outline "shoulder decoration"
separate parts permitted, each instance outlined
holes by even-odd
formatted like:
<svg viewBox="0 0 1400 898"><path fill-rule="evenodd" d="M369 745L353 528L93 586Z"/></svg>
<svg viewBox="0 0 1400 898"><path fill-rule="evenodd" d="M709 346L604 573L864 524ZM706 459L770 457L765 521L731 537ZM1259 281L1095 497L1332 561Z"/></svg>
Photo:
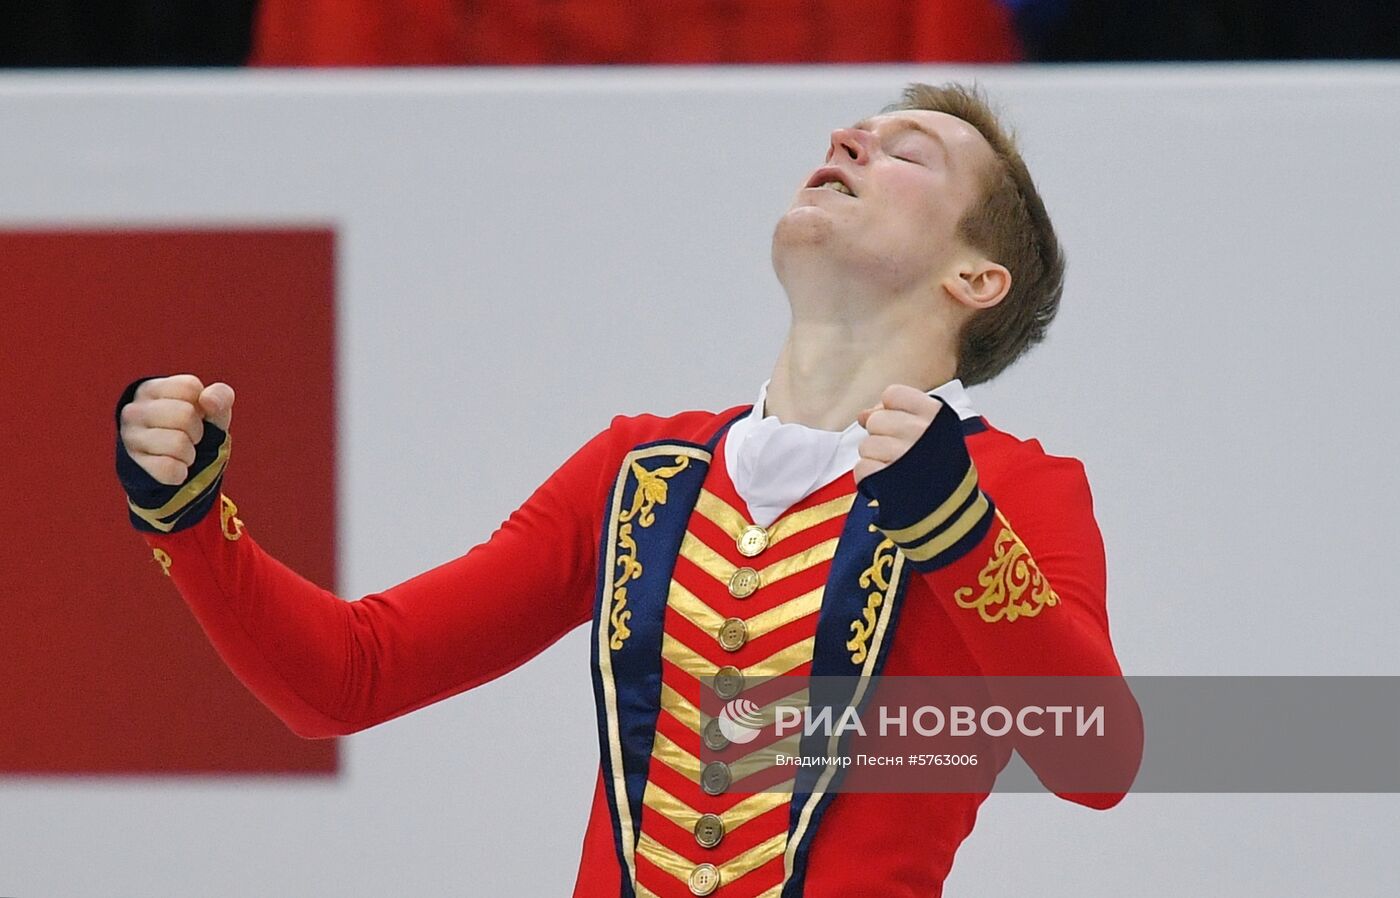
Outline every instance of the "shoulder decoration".
<svg viewBox="0 0 1400 898"><path fill-rule="evenodd" d="M994 540L992 554L978 576L979 593L972 587L961 587L954 592L954 599L961 608L975 610L983 620L992 623L1002 620L1010 622L1023 617L1034 617L1046 608L1058 605L1059 598L1038 567L1024 544L1001 514L997 512L996 516L1000 529Z"/></svg>

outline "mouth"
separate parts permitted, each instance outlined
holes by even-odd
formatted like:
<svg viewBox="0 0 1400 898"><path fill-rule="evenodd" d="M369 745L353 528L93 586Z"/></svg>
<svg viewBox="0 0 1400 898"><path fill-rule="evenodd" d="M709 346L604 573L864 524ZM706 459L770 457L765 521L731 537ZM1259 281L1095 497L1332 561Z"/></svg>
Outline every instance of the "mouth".
<svg viewBox="0 0 1400 898"><path fill-rule="evenodd" d="M817 170L804 186L810 189L828 189L848 196L855 197L855 192L848 176L838 168L829 166Z"/></svg>

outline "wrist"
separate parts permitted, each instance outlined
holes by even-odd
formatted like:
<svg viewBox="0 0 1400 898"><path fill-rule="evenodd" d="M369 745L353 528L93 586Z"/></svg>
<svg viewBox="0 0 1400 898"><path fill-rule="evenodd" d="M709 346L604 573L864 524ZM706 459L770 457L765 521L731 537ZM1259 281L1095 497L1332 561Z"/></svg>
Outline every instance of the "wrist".
<svg viewBox="0 0 1400 898"><path fill-rule="evenodd" d="M893 541L917 570L933 570L951 563L969 552L985 535L996 513L992 500L981 491L976 469L967 451L960 420L952 409L944 406L914 444L893 463L861 480L860 491L877 502L875 525Z"/></svg>
<svg viewBox="0 0 1400 898"><path fill-rule="evenodd" d="M152 378L146 377L132 382L119 398L115 411L117 432L115 448L116 473L128 500L129 520L138 531L154 533L172 533L192 526L200 521L217 502L224 473L231 449L231 440L227 432L206 420L203 436L195 448L195 459L184 482L177 485L164 484L154 478L132 458L120 438L121 409L132 401L140 384Z"/></svg>

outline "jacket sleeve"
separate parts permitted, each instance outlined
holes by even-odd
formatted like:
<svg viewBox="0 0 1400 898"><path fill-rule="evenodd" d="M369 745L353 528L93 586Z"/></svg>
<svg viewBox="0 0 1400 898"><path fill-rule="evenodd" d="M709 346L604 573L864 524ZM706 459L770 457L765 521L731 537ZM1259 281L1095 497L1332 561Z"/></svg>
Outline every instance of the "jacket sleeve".
<svg viewBox="0 0 1400 898"><path fill-rule="evenodd" d="M566 461L489 538L460 557L384 591L349 602L297 575L262 549L221 487L230 445L228 434L208 424L186 483L165 488L132 461L117 439L117 467L133 522L232 672L298 735L315 738L349 734L467 690L519 666L591 616L597 567L596 528L611 457L609 431L598 434ZM134 395L133 383L117 410Z"/></svg>
<svg viewBox="0 0 1400 898"><path fill-rule="evenodd" d="M862 480L861 491L877 502L876 524L897 546L936 599L947 604L950 621L984 676L993 678L992 695L1022 706L1048 694L1078 696L1087 706L1105 705L1106 737L1091 742L1018 738L1016 747L1046 785L1062 797L1095 807L1107 807L1119 801L1135 776L1142 750L1142 719L1116 659L1108 628L1104 549L1082 465L1075 459L1038 456L1004 477L997 500L985 492L967 450L958 416L945 406L906 455ZM1093 781L1093 793L1068 786Z"/></svg>

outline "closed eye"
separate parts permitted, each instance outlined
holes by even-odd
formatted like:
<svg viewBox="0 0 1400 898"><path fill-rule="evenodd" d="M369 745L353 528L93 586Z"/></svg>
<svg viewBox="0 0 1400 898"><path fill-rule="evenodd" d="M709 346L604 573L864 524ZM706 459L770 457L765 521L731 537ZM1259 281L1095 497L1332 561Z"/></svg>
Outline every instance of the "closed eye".
<svg viewBox="0 0 1400 898"><path fill-rule="evenodd" d="M893 145L885 150L892 158L914 164L922 164L919 157L910 154L917 149L907 135L898 135L896 139L890 143Z"/></svg>

